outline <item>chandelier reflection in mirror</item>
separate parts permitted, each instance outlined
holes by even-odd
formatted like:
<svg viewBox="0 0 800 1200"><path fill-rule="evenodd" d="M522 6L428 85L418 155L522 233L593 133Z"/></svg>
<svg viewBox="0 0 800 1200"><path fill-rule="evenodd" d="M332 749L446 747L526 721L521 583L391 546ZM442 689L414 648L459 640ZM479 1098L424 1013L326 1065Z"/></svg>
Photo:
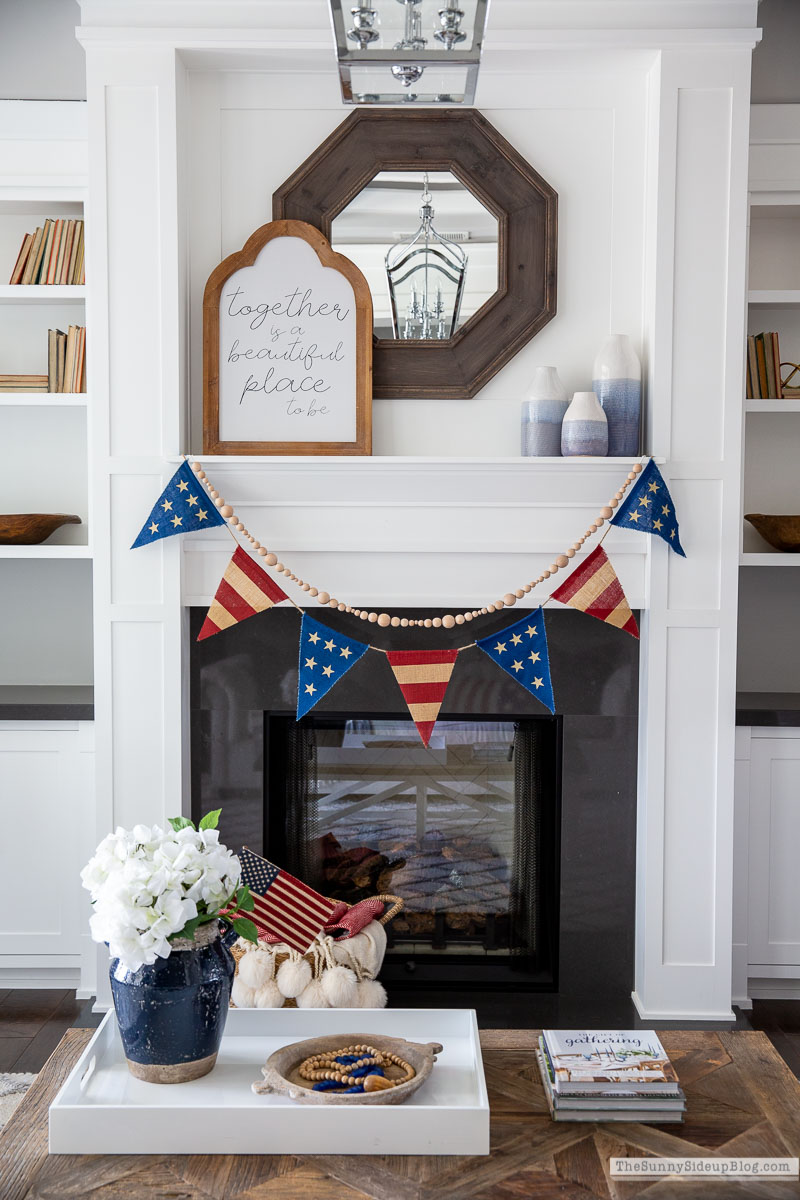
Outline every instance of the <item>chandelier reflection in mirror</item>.
<svg viewBox="0 0 800 1200"><path fill-rule="evenodd" d="M353 4L345 0L329 0L343 99L346 103L361 104L426 103L473 104L488 9L489 0L366 0Z"/></svg>
<svg viewBox="0 0 800 1200"><path fill-rule="evenodd" d="M385 259L394 334L395 338L405 340L445 340L451 337L457 327L467 269L468 257L461 247L440 235L433 226L434 211L426 173L423 178L420 214L421 225L409 242L399 243L390 248Z"/></svg>

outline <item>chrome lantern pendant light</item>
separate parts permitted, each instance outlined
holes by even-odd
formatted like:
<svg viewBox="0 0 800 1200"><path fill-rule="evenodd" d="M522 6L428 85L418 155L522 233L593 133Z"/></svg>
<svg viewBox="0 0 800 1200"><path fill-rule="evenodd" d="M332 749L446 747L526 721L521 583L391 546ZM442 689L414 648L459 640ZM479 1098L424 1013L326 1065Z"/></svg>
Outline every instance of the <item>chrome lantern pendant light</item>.
<svg viewBox="0 0 800 1200"><path fill-rule="evenodd" d="M366 0L350 5L347 0L329 0L343 99L346 103L363 104L424 103L473 104L483 43L489 0Z"/></svg>
<svg viewBox="0 0 800 1200"><path fill-rule="evenodd" d="M426 173L423 178L420 214L420 227L409 242L398 243L390 248L385 259L394 335L396 339L445 340L451 337L457 327L467 269L468 257L461 247L440 235L433 226L434 211Z"/></svg>

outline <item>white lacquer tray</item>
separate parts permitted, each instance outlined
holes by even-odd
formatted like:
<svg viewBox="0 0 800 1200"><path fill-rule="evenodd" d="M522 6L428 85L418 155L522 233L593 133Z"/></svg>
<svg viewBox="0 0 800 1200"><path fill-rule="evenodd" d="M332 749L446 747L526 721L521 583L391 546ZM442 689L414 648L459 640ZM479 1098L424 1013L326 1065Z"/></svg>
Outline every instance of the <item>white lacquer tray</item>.
<svg viewBox="0 0 800 1200"><path fill-rule="evenodd" d="M471 1010L236 1010L229 1014L217 1063L212 1073L194 1082L172 1085L151 1084L135 1079L128 1071L113 1012L108 1013L49 1109L49 1148L51 1153L86 1154L311 1154L484 1155L489 1153L489 1109L475 1013ZM420 1043L439 1042L444 1048L428 1081L401 1106L307 1106L276 1095L257 1096L250 1090L268 1056L283 1045L309 1037L338 1033L399 1036Z"/></svg>

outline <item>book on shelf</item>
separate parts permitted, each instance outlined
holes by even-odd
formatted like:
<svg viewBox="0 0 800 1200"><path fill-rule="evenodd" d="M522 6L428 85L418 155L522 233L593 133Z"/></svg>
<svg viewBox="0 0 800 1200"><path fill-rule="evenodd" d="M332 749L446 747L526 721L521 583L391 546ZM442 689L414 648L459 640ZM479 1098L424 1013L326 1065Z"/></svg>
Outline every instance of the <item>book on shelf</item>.
<svg viewBox="0 0 800 1200"><path fill-rule="evenodd" d="M544 1036L538 1039L537 1061L550 1114L554 1121L571 1122L611 1122L616 1121L663 1124L682 1122L685 1109L685 1095L678 1084L675 1094L657 1095L636 1091L635 1086L609 1084L606 1091L590 1095L575 1096L556 1092L554 1073L546 1048Z"/></svg>
<svg viewBox="0 0 800 1200"><path fill-rule="evenodd" d="M0 374L0 393L46 393L48 389L48 375Z"/></svg>
<svg viewBox="0 0 800 1200"><path fill-rule="evenodd" d="M86 392L85 356L86 334L85 327L70 325L66 334L58 329L48 331L48 369L49 391L56 393Z"/></svg>
<svg viewBox="0 0 800 1200"><path fill-rule="evenodd" d="M747 397L757 399L782 399L785 395L781 380L781 368L778 332L771 331L747 336Z"/></svg>
<svg viewBox="0 0 800 1200"><path fill-rule="evenodd" d="M85 283L84 260L84 223L83 219L47 218L42 227L37 227L33 234L25 234L10 280L10 284L37 285L81 285Z"/></svg>

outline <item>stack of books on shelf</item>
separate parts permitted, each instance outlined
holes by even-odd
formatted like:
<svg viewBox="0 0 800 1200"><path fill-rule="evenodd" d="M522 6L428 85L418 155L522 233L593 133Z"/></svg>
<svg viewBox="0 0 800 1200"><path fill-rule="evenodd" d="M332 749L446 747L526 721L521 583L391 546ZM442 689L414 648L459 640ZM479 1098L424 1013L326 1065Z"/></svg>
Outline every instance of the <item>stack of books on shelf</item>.
<svg viewBox="0 0 800 1200"><path fill-rule="evenodd" d="M0 394L9 393L48 393L48 376L44 375L0 374Z"/></svg>
<svg viewBox="0 0 800 1200"><path fill-rule="evenodd" d="M59 219L46 219L43 227L38 227L34 233L25 235L10 281L11 284L32 285L80 285L85 283L84 262L84 223L82 219Z"/></svg>
<svg viewBox="0 0 800 1200"><path fill-rule="evenodd" d="M791 394L799 394L796 389L783 390L781 382L781 365L778 334L774 331L747 336L747 386L746 395L748 399L782 399Z"/></svg>
<svg viewBox="0 0 800 1200"><path fill-rule="evenodd" d="M596 1122L620 1121L661 1124L682 1122L686 1103L676 1072L654 1030L607 1031L581 1030L545 1030L539 1039L538 1062L547 1099L553 1121Z"/></svg>
<svg viewBox="0 0 800 1200"><path fill-rule="evenodd" d="M86 371L85 367L86 333L85 327L70 325L66 334L59 330L48 330L48 385L45 390L54 393L86 392Z"/></svg>

